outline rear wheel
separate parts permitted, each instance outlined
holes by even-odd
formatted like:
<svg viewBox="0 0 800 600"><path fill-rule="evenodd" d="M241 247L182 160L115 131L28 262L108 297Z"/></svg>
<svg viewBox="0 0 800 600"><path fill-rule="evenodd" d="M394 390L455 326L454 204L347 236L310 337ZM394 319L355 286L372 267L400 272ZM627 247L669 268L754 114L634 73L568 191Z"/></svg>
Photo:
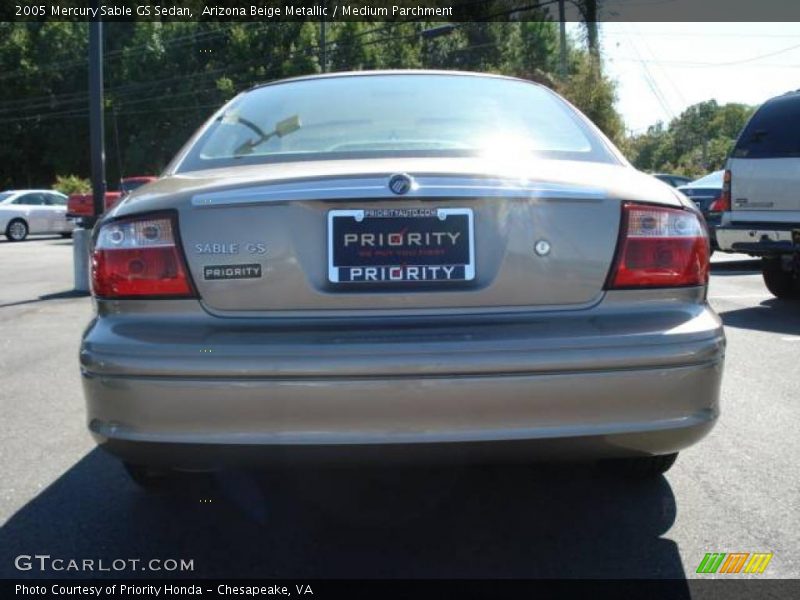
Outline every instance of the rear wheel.
<svg viewBox="0 0 800 600"><path fill-rule="evenodd" d="M613 460L608 463L614 471L624 476L635 479L647 479L657 477L665 473L670 469L677 459L678 453L643 457L637 457Z"/></svg>
<svg viewBox="0 0 800 600"><path fill-rule="evenodd" d="M12 219L7 226L5 233L5 235L9 241L22 241L27 237L29 230L27 223L21 219Z"/></svg>
<svg viewBox="0 0 800 600"><path fill-rule="evenodd" d="M173 472L166 469L159 469L146 466L123 462L123 465L129 477L141 488L148 491L153 491L161 489L167 486L172 479Z"/></svg>
<svg viewBox="0 0 800 600"><path fill-rule="evenodd" d="M800 299L800 284L792 271L783 268L782 260L780 257L774 258L762 258L762 275L766 286L771 293L778 298L783 299Z"/></svg>

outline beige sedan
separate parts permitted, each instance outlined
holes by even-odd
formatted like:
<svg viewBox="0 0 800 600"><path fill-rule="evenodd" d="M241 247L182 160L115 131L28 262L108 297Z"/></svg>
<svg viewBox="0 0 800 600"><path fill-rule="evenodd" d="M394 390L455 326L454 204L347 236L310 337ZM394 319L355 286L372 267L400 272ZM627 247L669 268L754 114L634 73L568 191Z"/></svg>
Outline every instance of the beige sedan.
<svg viewBox="0 0 800 600"><path fill-rule="evenodd" d="M92 274L98 313L84 334L80 357L90 430L100 445L121 458L136 481L146 484L172 469L207 469L251 463L292 464L296 460L482 460L530 461L554 458L617 459L630 471L653 475L667 470L680 450L700 440L717 421L725 339L720 320L705 300L709 271L709 238L698 209L670 187L634 169L589 120L551 90L519 79L466 73L399 71L306 77L263 85L242 93L215 113L179 153L159 180L132 194L106 215L95 231Z"/></svg>

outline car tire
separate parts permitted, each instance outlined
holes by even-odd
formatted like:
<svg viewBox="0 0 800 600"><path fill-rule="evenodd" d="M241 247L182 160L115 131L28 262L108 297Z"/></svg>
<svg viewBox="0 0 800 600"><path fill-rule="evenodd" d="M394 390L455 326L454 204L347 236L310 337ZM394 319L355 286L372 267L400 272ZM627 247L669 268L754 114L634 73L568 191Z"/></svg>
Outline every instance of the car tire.
<svg viewBox="0 0 800 600"><path fill-rule="evenodd" d="M59 235L63 238L66 239L72 238L73 235L72 232L64 232Z"/></svg>
<svg viewBox="0 0 800 600"><path fill-rule="evenodd" d="M145 491L156 491L164 489L172 480L173 472L166 469L159 469L141 465L123 462L124 469L132 481Z"/></svg>
<svg viewBox="0 0 800 600"><path fill-rule="evenodd" d="M648 479L660 476L668 471L673 466L678 456L678 452L670 454L641 457L626 458L609 461L609 465L613 468L614 472L631 479Z"/></svg>
<svg viewBox="0 0 800 600"><path fill-rule="evenodd" d="M800 283L794 275L793 271L787 271L782 268L782 260L779 256L778 258L762 258L762 275L766 286L773 295L780 299L800 299Z"/></svg>
<svg viewBox="0 0 800 600"><path fill-rule="evenodd" d="M8 224L5 231L6 238L10 241L23 241L27 238L29 231L27 223L24 220L16 218L18 219L12 219Z"/></svg>

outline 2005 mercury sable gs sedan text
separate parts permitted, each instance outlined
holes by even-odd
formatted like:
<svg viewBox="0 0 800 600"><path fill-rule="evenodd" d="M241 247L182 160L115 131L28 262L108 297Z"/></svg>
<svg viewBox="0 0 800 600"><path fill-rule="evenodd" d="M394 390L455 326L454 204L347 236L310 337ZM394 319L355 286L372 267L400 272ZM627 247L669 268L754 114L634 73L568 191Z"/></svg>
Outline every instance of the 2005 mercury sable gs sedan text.
<svg viewBox="0 0 800 600"><path fill-rule="evenodd" d="M85 333L80 356L90 430L100 444L123 459L132 476L142 482L164 468L203 469L255 461L435 458L526 460L563 457L614 458L636 473L665 472L679 451L703 437L716 422L725 340L720 320L706 302L710 244L701 214L680 192L634 169L586 117L545 87L512 78L460 73L397 71L306 77L259 86L232 99L197 132L157 181L128 197L97 225L91 268L98 314Z"/></svg>

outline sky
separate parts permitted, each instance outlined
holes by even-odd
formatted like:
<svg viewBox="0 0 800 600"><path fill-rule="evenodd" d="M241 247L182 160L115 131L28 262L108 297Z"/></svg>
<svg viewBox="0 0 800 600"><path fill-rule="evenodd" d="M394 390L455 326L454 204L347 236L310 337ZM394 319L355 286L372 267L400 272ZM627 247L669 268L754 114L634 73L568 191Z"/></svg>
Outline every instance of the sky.
<svg viewBox="0 0 800 600"><path fill-rule="evenodd" d="M618 108L629 131L640 133L659 120L668 122L690 105L715 98L718 103L737 102L756 105L776 95L800 88L800 22L751 23L635 22L612 22L600 24L605 73L617 82ZM578 25L570 24L570 30L574 33Z"/></svg>

